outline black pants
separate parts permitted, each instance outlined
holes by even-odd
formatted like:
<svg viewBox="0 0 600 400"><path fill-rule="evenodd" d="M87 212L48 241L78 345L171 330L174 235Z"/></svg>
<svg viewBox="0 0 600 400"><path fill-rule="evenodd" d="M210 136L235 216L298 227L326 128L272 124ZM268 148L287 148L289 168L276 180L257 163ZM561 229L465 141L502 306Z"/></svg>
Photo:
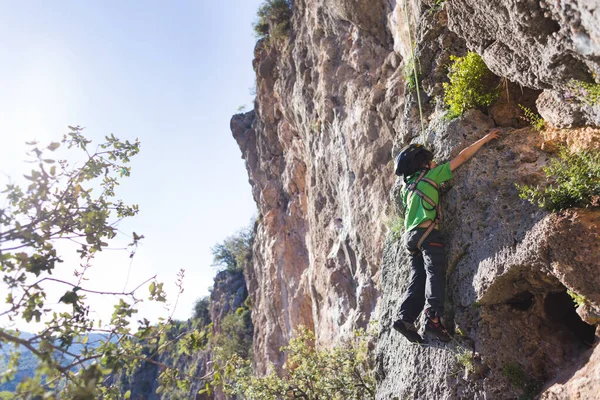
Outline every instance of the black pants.
<svg viewBox="0 0 600 400"><path fill-rule="evenodd" d="M422 245L422 251L417 250L417 244L426 229L422 228L416 228L405 233L403 238L406 248L410 254L411 271L409 285L405 293L400 309L400 319L409 323L414 322L424 307L433 311L439 316L443 316L445 293L445 275L447 264L445 253L445 240L439 231L434 229L427 237Z"/></svg>

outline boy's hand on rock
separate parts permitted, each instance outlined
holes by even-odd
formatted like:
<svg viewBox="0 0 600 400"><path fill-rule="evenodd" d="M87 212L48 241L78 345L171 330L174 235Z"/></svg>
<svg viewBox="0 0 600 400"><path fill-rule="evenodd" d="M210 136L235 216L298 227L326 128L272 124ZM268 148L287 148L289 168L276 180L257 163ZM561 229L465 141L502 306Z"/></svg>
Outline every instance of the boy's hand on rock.
<svg viewBox="0 0 600 400"><path fill-rule="evenodd" d="M500 129L493 129L483 138L488 142L499 138L501 133Z"/></svg>

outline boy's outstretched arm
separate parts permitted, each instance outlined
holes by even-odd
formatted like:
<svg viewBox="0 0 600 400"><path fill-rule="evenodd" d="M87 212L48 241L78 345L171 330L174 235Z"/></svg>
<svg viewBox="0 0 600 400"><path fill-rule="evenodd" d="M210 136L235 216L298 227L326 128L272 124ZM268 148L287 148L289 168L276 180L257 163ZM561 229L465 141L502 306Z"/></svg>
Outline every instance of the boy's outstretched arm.
<svg viewBox="0 0 600 400"><path fill-rule="evenodd" d="M462 150L454 159L450 161L450 169L453 171L461 165L472 157L483 145L492 140L499 138L500 134L500 129L493 129L485 136L468 147Z"/></svg>

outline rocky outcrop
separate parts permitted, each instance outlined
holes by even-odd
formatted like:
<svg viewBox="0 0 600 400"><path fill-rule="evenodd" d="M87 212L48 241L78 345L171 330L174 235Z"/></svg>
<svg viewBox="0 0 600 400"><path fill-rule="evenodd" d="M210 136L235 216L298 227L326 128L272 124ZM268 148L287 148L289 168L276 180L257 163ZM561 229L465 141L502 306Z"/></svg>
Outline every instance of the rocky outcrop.
<svg viewBox="0 0 600 400"><path fill-rule="evenodd" d="M242 271L223 270L219 272L214 279L214 283L210 298L210 317L213 324L213 332L217 335L221 330L221 323L227 315L235 312L238 308L243 306L248 296L245 277Z"/></svg>
<svg viewBox="0 0 600 400"><path fill-rule="evenodd" d="M457 171L452 185L445 189L445 209L448 216L444 231L449 240L447 252L449 263L447 274L447 324L457 332L453 342L445 345L435 341L431 348L411 345L389 328L396 315L409 272L402 243L388 241L383 263L381 332L378 344L379 398L474 398L488 396L495 398L515 398L536 393L544 382L552 379L567 365L589 356L585 352L594 341L594 328L580 319L566 289L581 293L596 304L597 291L600 244L596 234L600 221L600 211L577 210L559 215L546 213L519 199L515 184L533 183L539 179L538 172L549 156L539 149L543 141L528 128L505 133L504 138L484 149L466 165ZM467 115L462 122L474 119Z"/></svg>
<svg viewBox="0 0 600 400"><path fill-rule="evenodd" d="M593 106L570 104L566 106L565 93L569 92L567 86L571 80L594 82L594 76L600 75L600 2L579 0L555 1L532 1L496 0L483 2L475 0L446 1L450 29L464 39L470 48L481 54L489 68L497 75L530 88L547 90L538 103L538 108L545 119L561 127L570 127L588 124L600 125L600 105ZM568 118L562 119L568 107Z"/></svg>
<svg viewBox="0 0 600 400"><path fill-rule="evenodd" d="M386 44L384 4L363 3L370 11L364 15L349 2L296 1L294 5L294 42L280 48L270 47L263 42L256 47L257 93L256 111L232 118L232 130L246 160L254 197L259 208L260 220L255 240L253 270L248 272L255 330L254 350L259 368L264 373L269 361L279 365L284 361L278 348L286 344L296 326L305 325L315 330L320 343L326 344L368 322L377 302L378 294L376 284L385 230L382 221L387 205L387 193L392 183L390 160L394 119L401 110L403 93L400 59ZM368 32L384 32L374 36Z"/></svg>
<svg viewBox="0 0 600 400"><path fill-rule="evenodd" d="M540 398L544 400L575 399L593 399L597 397L598 393L598 383L600 380L600 352L596 347L595 351L589 350L581 356L577 363L573 365L565 367L563 372L552 382L548 389L544 391Z"/></svg>
<svg viewBox="0 0 600 400"><path fill-rule="evenodd" d="M599 212L581 210L560 215L549 214L520 199L515 185L542 183L542 170L559 142L578 147L571 137L582 136L588 144L598 143L598 130L572 130L581 124L600 125L598 105L567 97L570 80L590 82L599 71L597 2L567 0L559 3L509 0L393 1L298 0L293 2L292 27L286 43L257 43L254 64L257 75L257 96L254 112L233 116L231 127L245 160L259 214L252 265L246 271L255 327L254 352L259 373L267 372L270 361L280 366L285 356L279 351L299 324L316 331L319 345L327 346L370 320L379 319L381 330L377 351L379 384L377 398L509 398L537 393L567 365L581 365L594 338L593 328L581 320L565 290L584 295L589 303L578 311L592 324L599 307L597 282L581 280L581 274L598 275L598 238L593 233ZM398 187L392 175L392 155L409 142L426 142L440 161L448 160L494 125L504 127L503 139L486 147L444 187L445 233L448 239L448 322L464 334L447 346L409 347L389 327L396 313L408 273L401 244L387 238L384 220L393 210ZM472 110L454 121L445 120L442 99L450 55L463 55L469 50L478 52L496 75L503 97L485 113ZM536 109L555 127L550 140L525 127L517 103ZM407 67L417 62L421 89L418 96L406 85Z"/></svg>

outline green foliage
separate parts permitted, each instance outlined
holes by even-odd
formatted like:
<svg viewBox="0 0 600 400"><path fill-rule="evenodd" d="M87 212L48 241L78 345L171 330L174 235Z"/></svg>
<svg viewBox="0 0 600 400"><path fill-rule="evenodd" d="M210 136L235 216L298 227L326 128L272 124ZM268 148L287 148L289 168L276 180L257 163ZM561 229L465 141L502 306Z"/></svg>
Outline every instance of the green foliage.
<svg viewBox="0 0 600 400"><path fill-rule="evenodd" d="M527 377L524 372L521 366L517 363L513 362L510 362L503 365L502 374L508 378L510 383L517 388L521 388L525 387L527 381Z"/></svg>
<svg viewBox="0 0 600 400"><path fill-rule="evenodd" d="M227 359L236 354L243 359L249 359L251 355L252 346L253 328L251 320L250 310L245 307L240 307L235 312L227 314L222 320L219 327L220 332L211 338L211 346L222 359Z"/></svg>
<svg viewBox="0 0 600 400"><path fill-rule="evenodd" d="M523 391L523 395L520 399L526 400L534 398L537 391L539 391L539 387L538 383L527 375L520 364L513 362L508 362L503 365L502 373L509 381L512 386Z"/></svg>
<svg viewBox="0 0 600 400"><path fill-rule="evenodd" d="M218 369L217 379L212 382L213 386L221 386L227 394L236 394L248 400L295 399L345 399L352 400L375 399L374 361L369 350L369 336L363 331L356 331L354 337L331 349L320 350L315 347L315 335L305 327L300 327L295 333L288 346L281 349L288 357L281 373L273 372L266 376L258 377L253 375L250 362L241 359L235 355L228 360L220 360L222 367Z"/></svg>
<svg viewBox="0 0 600 400"><path fill-rule="evenodd" d="M546 176L551 179L551 184L543 188L526 185L522 186L516 184L521 198L548 210L557 211L576 206L588 206L596 203L600 194L600 153L596 151L583 151L572 153L566 148L561 148L558 153L558 157L553 159L543 169Z"/></svg>
<svg viewBox="0 0 600 400"><path fill-rule="evenodd" d="M442 9L445 2L445 0L433 0L433 2L431 10L433 11L437 11Z"/></svg>
<svg viewBox="0 0 600 400"><path fill-rule="evenodd" d="M268 38L270 42L277 41L286 38L290 28L291 10L291 2L288 0L265 0L259 8L257 13L258 19L254 24L254 30L257 38Z"/></svg>
<svg viewBox="0 0 600 400"><path fill-rule="evenodd" d="M449 75L450 82L443 84L445 92L444 97L444 101L447 106L449 111L448 118L452 118L460 116L468 109L489 106L498 98L500 92L495 88L489 88L486 79L490 79L491 73L479 55L473 52L469 52L466 56L462 57L450 56L453 63L449 69Z"/></svg>
<svg viewBox="0 0 600 400"><path fill-rule="evenodd" d="M586 297L578 294L570 290L567 290L567 294L572 298L577 307L583 306L587 301Z"/></svg>
<svg viewBox="0 0 600 400"><path fill-rule="evenodd" d="M211 323L210 310L210 300L207 296L196 300L193 307L193 313L192 318L198 321L199 325L203 327Z"/></svg>
<svg viewBox="0 0 600 400"><path fill-rule="evenodd" d="M463 349L461 348L456 355L457 360L464 368L470 372L474 372L473 358L473 354L471 350Z"/></svg>
<svg viewBox="0 0 600 400"><path fill-rule="evenodd" d="M135 371L147 358L143 343L156 344L171 324L163 320L152 326L147 319L141 318L135 334L129 324L144 296L138 293L139 289L149 283L150 301L166 302L163 284L152 277L129 292L88 290L86 273L93 265L95 255L109 247L109 241L118 235L117 223L138 213L138 205L128 205L115 198L115 191L121 179L130 175L129 160L139 152L139 142L122 141L112 134L96 147L82 133L83 128L73 126L60 143L54 142L44 147L35 142L28 143L34 169L25 176L26 186L11 182L2 193L7 197L0 204L6 204L0 211L0 272L4 286L1 291L5 297L5 306L0 315L11 320L35 321L44 324L42 329L29 337L0 327L0 347L10 350L10 358L2 372L2 381L13 380L21 370L19 352L26 352L36 359L35 376L21 378L14 396L21 398L88 399L97 398L112 399L121 398L118 387L101 384L108 375L121 371ZM64 261L59 251L61 241L75 244L79 262L71 280L56 278L54 274ZM109 323L94 320L88 300L90 293L117 300ZM67 153L77 152L82 161L76 166L64 160L57 160L51 155L61 146L66 147ZM129 246L128 256L133 258L138 242L144 237L133 232ZM90 343L89 338L96 329L105 333L107 340ZM47 289L49 285L64 288L59 298L51 297ZM177 287L182 291L183 269L178 276Z"/></svg>
<svg viewBox="0 0 600 400"><path fill-rule="evenodd" d="M404 218L398 215L394 215L387 220L386 225L391 236L394 241L401 240L404 233Z"/></svg>
<svg viewBox="0 0 600 400"><path fill-rule="evenodd" d="M226 238L223 242L218 244L212 248L213 260L213 266L220 267L223 269L231 271L241 271L246 263L251 254L254 230L254 221L248 227L241 230L232 236Z"/></svg>
<svg viewBox="0 0 600 400"><path fill-rule="evenodd" d="M545 127L545 122L543 118L535 113L530 109L520 104L518 106L521 108L524 114L524 119L528 122L538 131L542 131Z"/></svg>
<svg viewBox="0 0 600 400"><path fill-rule="evenodd" d="M322 133L323 125L321 120L319 119L315 120L312 120L311 123L310 128L311 126L311 133L316 134L320 134Z"/></svg>
<svg viewBox="0 0 600 400"><path fill-rule="evenodd" d="M417 58L415 66L415 57L411 57L407 62L404 68L404 75L408 88L412 91L416 90L418 84L421 80L422 75L421 71L421 67L420 63ZM415 74L415 67L416 69L416 77Z"/></svg>
<svg viewBox="0 0 600 400"><path fill-rule="evenodd" d="M567 86L569 90L567 93L568 97L572 96L585 103L591 106L595 105L600 104L600 83L592 83L574 80L571 80Z"/></svg>

